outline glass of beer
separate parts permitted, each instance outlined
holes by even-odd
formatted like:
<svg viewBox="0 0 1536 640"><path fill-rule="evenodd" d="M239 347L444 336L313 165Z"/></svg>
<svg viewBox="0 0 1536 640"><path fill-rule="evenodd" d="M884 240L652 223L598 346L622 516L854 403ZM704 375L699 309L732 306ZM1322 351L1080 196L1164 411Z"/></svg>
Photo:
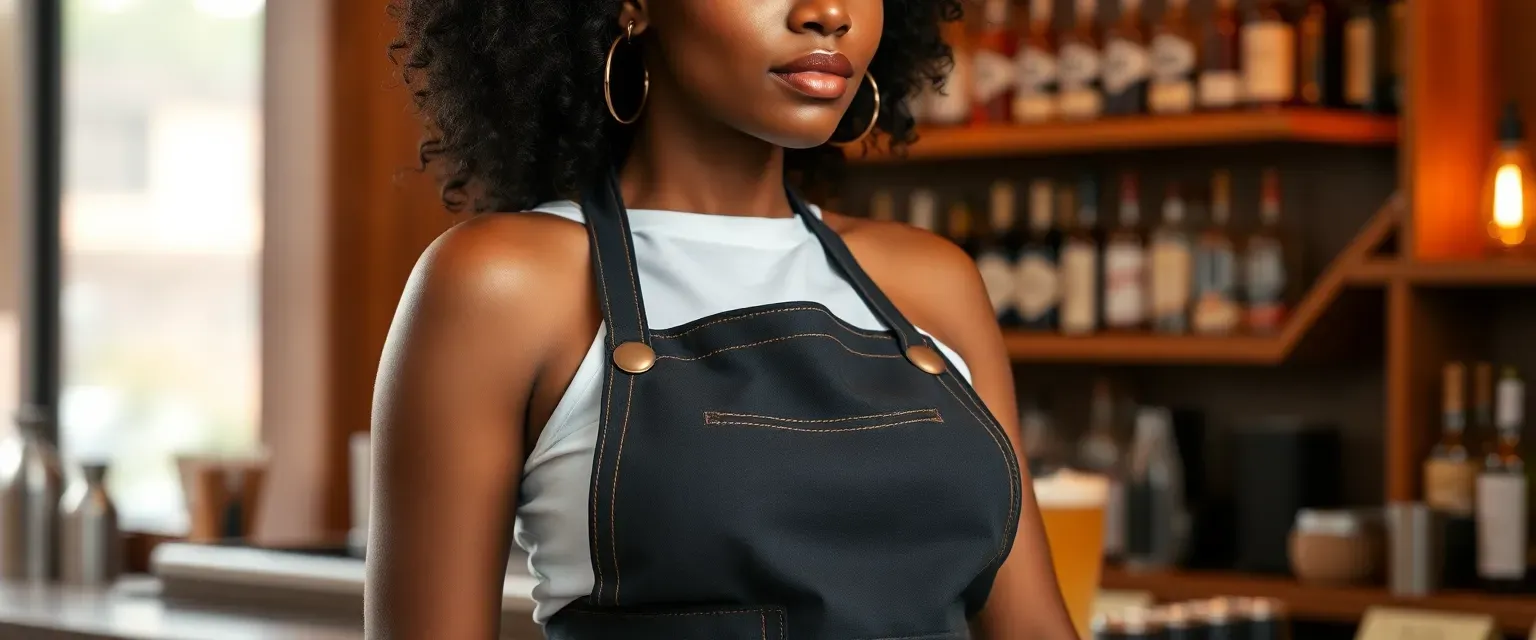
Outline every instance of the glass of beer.
<svg viewBox="0 0 1536 640"><path fill-rule="evenodd" d="M1099 589L1103 559L1104 514L1109 492L1109 481L1106 477L1064 469L1033 480L1033 488L1048 540L1055 573L1062 595L1080 638L1092 638L1090 627L1093 606Z"/></svg>

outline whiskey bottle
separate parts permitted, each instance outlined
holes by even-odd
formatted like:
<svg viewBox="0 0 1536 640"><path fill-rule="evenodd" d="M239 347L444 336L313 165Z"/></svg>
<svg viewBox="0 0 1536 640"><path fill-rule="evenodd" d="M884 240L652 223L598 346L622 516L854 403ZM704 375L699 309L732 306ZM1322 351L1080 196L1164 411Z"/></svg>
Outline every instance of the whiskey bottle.
<svg viewBox="0 0 1536 640"><path fill-rule="evenodd" d="M908 224L916 228L930 233L936 231L936 224L938 204L937 197L933 191L926 189L915 189L909 197Z"/></svg>
<svg viewBox="0 0 1536 640"><path fill-rule="evenodd" d="M1023 328L1037 330L1052 330L1057 326L1060 295L1059 272L1059 235L1054 228L1053 215L1053 186L1049 180L1039 179L1031 183L1028 227L1020 254L1016 282L1018 287L1017 304Z"/></svg>
<svg viewBox="0 0 1536 640"><path fill-rule="evenodd" d="M1295 100L1298 105L1313 107L1326 107L1339 105L1340 80L1338 70L1340 54L1340 14L1327 0L1307 0L1296 26L1298 49L1298 83Z"/></svg>
<svg viewBox="0 0 1536 640"><path fill-rule="evenodd" d="M1074 27L1060 38L1059 98L1058 105L1060 117L1068 119L1093 119L1102 115L1104 107L1101 86L1102 61L1097 24L1097 0L1075 0Z"/></svg>
<svg viewBox="0 0 1536 640"><path fill-rule="evenodd" d="M1240 25L1235 0L1217 0L1211 21L1206 26L1200 52L1200 72L1198 84L1199 106L1205 110L1222 110L1234 108L1241 104L1244 79L1240 68L1241 54Z"/></svg>
<svg viewBox="0 0 1536 640"><path fill-rule="evenodd" d="M984 0L981 23L974 44L972 88L973 92L971 124L1001 123L1010 121L1015 80L1014 60L1016 44L1009 17L1009 0Z"/></svg>
<svg viewBox="0 0 1536 640"><path fill-rule="evenodd" d="M1377 58L1377 42L1381 37L1378 30L1380 12L1374 11L1372 0L1354 0L1343 28L1342 99L1345 106L1357 109L1373 109L1380 103L1375 93L1377 69L1383 62Z"/></svg>
<svg viewBox="0 0 1536 640"><path fill-rule="evenodd" d="M975 231L975 224L970 206L963 200L957 200L951 204L946 216L946 236L975 260L978 254L980 242Z"/></svg>
<svg viewBox="0 0 1536 640"><path fill-rule="evenodd" d="M1150 242L1150 292L1153 329L1161 333L1181 334L1188 331L1188 313L1191 299L1192 251L1189 235L1185 227L1185 202L1177 186L1170 186L1163 205L1161 224L1153 231Z"/></svg>
<svg viewBox="0 0 1536 640"><path fill-rule="evenodd" d="M1195 262L1195 300L1192 323L1195 333L1207 335L1225 335L1234 332L1240 324L1242 316L1238 301L1235 246L1229 229L1230 215L1230 175L1224 171L1217 171L1212 180L1210 199L1210 222L1201 234L1197 244Z"/></svg>
<svg viewBox="0 0 1536 640"><path fill-rule="evenodd" d="M874 192L871 196L869 218L876 221L888 222L895 219L895 205L894 198L889 190L881 189Z"/></svg>
<svg viewBox="0 0 1536 640"><path fill-rule="evenodd" d="M1106 31L1104 54L1103 87L1105 98L1105 113L1112 115L1133 115L1145 113L1147 105L1147 93L1150 79L1150 63L1147 34L1144 29L1141 8L1141 0L1120 0L1120 19Z"/></svg>
<svg viewBox="0 0 1536 640"><path fill-rule="evenodd" d="M1278 173L1273 168L1263 171L1261 190L1260 226L1247 241L1244 263L1245 289L1248 297L1247 324L1249 329L1256 333L1274 333L1282 328L1287 310L1288 275L1286 265L1286 250L1280 227L1281 201Z"/></svg>
<svg viewBox="0 0 1536 640"><path fill-rule="evenodd" d="M1152 39L1151 52L1151 83L1148 90L1148 107L1150 112L1159 114L1184 113L1192 111L1195 104L1196 48L1188 8L1188 0L1168 0L1161 20Z"/></svg>
<svg viewBox="0 0 1536 640"><path fill-rule="evenodd" d="M1062 298L1060 316L1061 333L1071 335L1092 334L1100 327L1101 267L1101 234L1098 225L1098 180L1090 176L1079 181L1076 213L1063 244L1061 255Z"/></svg>
<svg viewBox="0 0 1536 640"><path fill-rule="evenodd" d="M1018 75L1012 111L1013 119L1018 122L1039 122L1051 120L1057 116L1058 84L1058 59L1055 38L1052 28L1052 0L1030 0L1027 24L1021 31L1025 33L1018 48L1016 67Z"/></svg>
<svg viewBox="0 0 1536 640"><path fill-rule="evenodd" d="M1244 80L1244 96L1248 104L1259 106L1274 106L1292 101L1296 86L1296 35L1292 24L1286 19L1280 0L1258 0L1258 4L1242 30L1242 68Z"/></svg>
<svg viewBox="0 0 1536 640"><path fill-rule="evenodd" d="M1016 265L1020 248L1019 233L1015 220L1016 196L1013 184L1006 181L998 181L992 185L990 193L990 213L985 243L977 260L977 265L1000 325L1007 327L1021 324L1017 306L1017 285L1015 281Z"/></svg>
<svg viewBox="0 0 1536 640"><path fill-rule="evenodd" d="M1134 174L1127 173L1122 177L1118 224L1109 233L1105 246L1104 269L1105 273L1104 310L1104 322L1106 329L1118 331L1133 331L1145 328L1147 320L1147 272L1146 245L1140 227L1140 208L1138 183Z"/></svg>
<svg viewBox="0 0 1536 640"><path fill-rule="evenodd" d="M1424 492L1426 505L1440 513L1454 517L1464 517L1472 514L1474 506L1473 497L1476 475L1476 457L1471 455L1464 442L1466 413L1465 408L1466 368L1462 363L1454 362L1446 364L1443 372L1442 411L1440 440L1433 447L1424 465Z"/></svg>
<svg viewBox="0 0 1536 640"><path fill-rule="evenodd" d="M1477 458L1485 457L1494 450L1497 442L1497 432L1494 421L1494 384L1492 363L1480 362L1473 366L1473 399L1471 413L1472 418L1466 439L1469 448Z"/></svg>
<svg viewBox="0 0 1536 640"><path fill-rule="evenodd" d="M942 36L952 49L953 65L939 86L930 87L927 93L923 110L929 124L943 126L954 126L966 123L970 116L973 91L973 61L970 38L964 21L951 21L942 26Z"/></svg>
<svg viewBox="0 0 1536 640"><path fill-rule="evenodd" d="M1513 368L1505 367L1498 383L1496 405L1497 446L1484 462L1484 469L1477 479L1478 574L1487 587L1494 590L1511 590L1521 585L1526 575L1529 544L1528 515L1528 488L1525 465L1519 450L1521 435L1524 428L1525 385Z"/></svg>
<svg viewBox="0 0 1536 640"><path fill-rule="evenodd" d="M1126 542L1126 506L1125 483L1126 462L1122 444L1115 432L1115 396L1108 380L1100 378L1094 382L1090 403L1088 429L1077 446L1077 464L1083 470L1101 475L1109 480L1109 494L1105 505L1103 550L1106 559L1118 559L1124 554Z"/></svg>

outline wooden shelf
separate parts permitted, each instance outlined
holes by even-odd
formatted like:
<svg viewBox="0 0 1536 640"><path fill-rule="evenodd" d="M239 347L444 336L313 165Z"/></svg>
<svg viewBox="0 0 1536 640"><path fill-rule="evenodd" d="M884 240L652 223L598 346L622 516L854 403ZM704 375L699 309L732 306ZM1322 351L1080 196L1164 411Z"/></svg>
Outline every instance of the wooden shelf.
<svg viewBox="0 0 1536 640"><path fill-rule="evenodd" d="M1431 288L1517 287L1536 286L1536 261L1506 260L1501 259L1462 261L1414 261L1395 259L1375 259L1363 262L1351 269L1350 280L1357 283L1382 283L1400 281Z"/></svg>
<svg viewBox="0 0 1536 640"><path fill-rule="evenodd" d="M1010 331L1004 334L1005 344L1013 362L1052 362L1142 364L1212 364L1267 365L1280 361L1285 354L1285 347L1279 336L1249 336L1215 337L1120 334L1109 334L1089 336L1065 336L1057 334Z"/></svg>
<svg viewBox="0 0 1536 640"><path fill-rule="evenodd" d="M1419 598L1396 597L1379 587L1342 587L1305 585L1286 577L1259 576L1222 572L1160 572L1138 573L1106 566L1102 581L1104 589L1147 592L1161 603L1224 596L1275 598L1285 603L1293 618L1314 621L1358 623L1368 608L1380 606L1491 615L1505 632L1527 634L1536 622L1536 597L1527 597L1467 592L1447 592Z"/></svg>
<svg viewBox="0 0 1536 640"><path fill-rule="evenodd" d="M881 154L862 155L856 146L848 148L849 161L873 163L912 160L933 160L998 157L1115 150L1205 146L1265 142L1299 142L1344 145L1391 145L1398 140L1398 121L1393 117L1351 111L1310 109L1279 109L1206 113L1176 116L1149 116L1110 118L1095 121L919 129L919 140L908 148L904 157Z"/></svg>

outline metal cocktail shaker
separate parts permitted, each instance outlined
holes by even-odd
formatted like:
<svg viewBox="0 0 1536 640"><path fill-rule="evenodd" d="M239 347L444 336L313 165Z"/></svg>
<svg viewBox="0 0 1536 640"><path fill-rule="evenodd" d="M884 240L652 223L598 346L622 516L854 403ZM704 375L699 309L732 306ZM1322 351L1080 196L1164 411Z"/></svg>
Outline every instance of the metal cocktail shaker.
<svg viewBox="0 0 1536 640"><path fill-rule="evenodd" d="M71 480L59 504L59 509L62 532L60 549L62 581L68 584L102 586L111 585L122 571L122 542L117 512L105 488L106 464L84 464Z"/></svg>
<svg viewBox="0 0 1536 640"><path fill-rule="evenodd" d="M24 409L17 414L17 433L0 443L0 577L11 579L52 580L58 576L58 509L63 483L60 461L56 450L39 437L39 427L49 418L35 411Z"/></svg>

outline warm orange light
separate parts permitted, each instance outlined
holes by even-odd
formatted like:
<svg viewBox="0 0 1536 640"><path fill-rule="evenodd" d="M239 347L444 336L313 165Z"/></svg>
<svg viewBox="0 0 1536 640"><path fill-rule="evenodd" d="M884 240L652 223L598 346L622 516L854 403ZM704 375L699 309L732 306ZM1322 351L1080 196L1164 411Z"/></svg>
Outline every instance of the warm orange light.
<svg viewBox="0 0 1536 640"><path fill-rule="evenodd" d="M1496 170L1494 189L1493 218L1490 231L1501 244L1508 246L1521 244L1524 240L1527 223L1525 213L1525 194L1522 183L1523 173L1517 164L1504 164Z"/></svg>
<svg viewBox="0 0 1536 640"><path fill-rule="evenodd" d="M1508 105L1501 120L1494 153L1489 166L1483 195L1482 218L1487 234L1489 249L1497 253L1523 253L1532 248L1530 229L1536 208L1532 206L1536 193L1536 171L1532 170L1531 158L1526 148L1519 110L1515 105Z"/></svg>

